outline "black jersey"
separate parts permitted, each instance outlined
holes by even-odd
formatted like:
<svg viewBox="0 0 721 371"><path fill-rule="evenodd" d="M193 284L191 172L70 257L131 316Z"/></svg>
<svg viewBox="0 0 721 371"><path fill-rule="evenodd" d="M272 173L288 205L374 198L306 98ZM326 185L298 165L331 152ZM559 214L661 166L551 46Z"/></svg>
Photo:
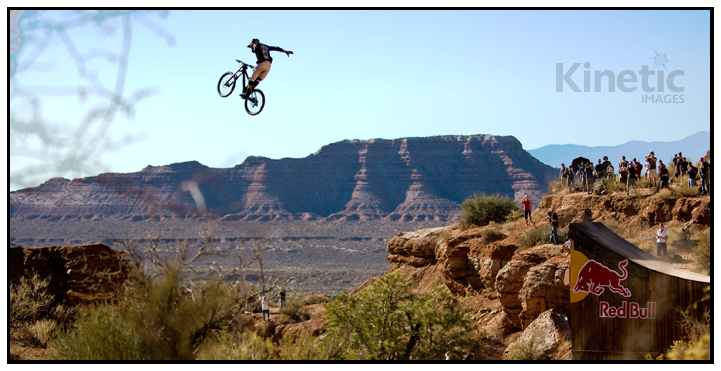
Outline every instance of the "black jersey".
<svg viewBox="0 0 721 371"><path fill-rule="evenodd" d="M278 47L265 45L266 44L259 43L253 50L255 54L257 59L257 63L262 63L260 62L268 61L272 63L273 59L270 55L270 51L279 51L284 52L284 50Z"/></svg>

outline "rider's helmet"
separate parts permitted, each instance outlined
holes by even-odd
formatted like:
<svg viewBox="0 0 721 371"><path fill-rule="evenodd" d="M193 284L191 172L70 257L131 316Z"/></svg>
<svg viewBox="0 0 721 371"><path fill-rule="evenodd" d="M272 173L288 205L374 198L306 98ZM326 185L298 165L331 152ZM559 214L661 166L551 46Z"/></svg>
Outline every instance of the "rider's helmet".
<svg viewBox="0 0 721 371"><path fill-rule="evenodd" d="M259 39L255 38L253 39L252 39L250 43L248 45L249 48L254 49L254 42L257 45L259 43Z"/></svg>

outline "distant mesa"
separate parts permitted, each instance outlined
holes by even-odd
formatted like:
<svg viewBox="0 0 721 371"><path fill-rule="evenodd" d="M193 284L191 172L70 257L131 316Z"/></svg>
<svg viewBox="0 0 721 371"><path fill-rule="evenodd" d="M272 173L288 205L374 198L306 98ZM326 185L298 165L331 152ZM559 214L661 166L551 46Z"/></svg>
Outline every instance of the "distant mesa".
<svg viewBox="0 0 721 371"><path fill-rule="evenodd" d="M17 218L59 220L77 219L86 220L110 218L141 221L171 218L199 218L210 214L225 220L323 220L456 221L461 201L471 195L480 193L505 195L519 201L527 193L537 204L546 192L549 181L557 177L557 171L537 160L524 150L520 142L512 136L473 135L469 136L440 136L420 138L347 140L327 145L305 158L275 160L262 157L248 157L243 163L232 168L210 168L195 161L159 166L149 166L136 173L106 173L93 177L71 180L54 178L39 186L10 193L10 217Z"/></svg>

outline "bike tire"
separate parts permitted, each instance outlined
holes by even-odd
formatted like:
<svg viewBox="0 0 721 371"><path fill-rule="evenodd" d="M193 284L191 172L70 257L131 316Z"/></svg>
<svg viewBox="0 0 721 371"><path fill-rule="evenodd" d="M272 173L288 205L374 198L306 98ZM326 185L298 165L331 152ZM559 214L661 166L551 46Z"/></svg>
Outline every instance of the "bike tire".
<svg viewBox="0 0 721 371"><path fill-rule="evenodd" d="M259 114L263 110L265 103L265 98L263 93L261 90L255 89L245 101L245 109L248 114L252 116Z"/></svg>
<svg viewBox="0 0 721 371"><path fill-rule="evenodd" d="M230 95L233 91L236 85L236 80L234 72L228 72L222 75L218 83L218 94L222 97L226 97Z"/></svg>

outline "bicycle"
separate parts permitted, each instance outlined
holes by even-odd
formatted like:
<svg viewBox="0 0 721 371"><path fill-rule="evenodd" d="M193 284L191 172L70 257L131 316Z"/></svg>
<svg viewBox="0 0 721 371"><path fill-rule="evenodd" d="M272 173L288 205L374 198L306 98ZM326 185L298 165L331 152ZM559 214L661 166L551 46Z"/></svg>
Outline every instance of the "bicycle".
<svg viewBox="0 0 721 371"><path fill-rule="evenodd" d="M241 64L240 68L234 73L232 72L228 72L222 75L218 83L218 94L224 98L230 95L235 88L237 80L242 77L242 82L243 90L245 90L250 79L247 70L249 66L252 70L254 67L241 61L236 59L236 62ZM253 116L258 114L263 110L265 103L265 98L263 92L258 89L254 89L245 99L245 109L248 114Z"/></svg>

